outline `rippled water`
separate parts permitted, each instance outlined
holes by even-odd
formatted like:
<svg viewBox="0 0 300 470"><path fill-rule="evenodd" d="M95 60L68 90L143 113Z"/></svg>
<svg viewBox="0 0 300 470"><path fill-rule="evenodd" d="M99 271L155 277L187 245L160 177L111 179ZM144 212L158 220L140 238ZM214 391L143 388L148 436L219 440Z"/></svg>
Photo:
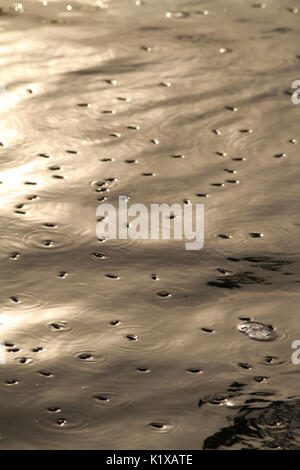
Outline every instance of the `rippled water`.
<svg viewBox="0 0 300 470"><path fill-rule="evenodd" d="M299 106L291 105L290 83L299 78L299 1L272 0L265 5L246 0L181 0L135 0L24 1L22 5L0 0L0 78L7 90L0 100L1 219L1 312L0 339L6 343L6 364L0 365L2 417L0 425L0 448L91 449L240 449L299 448L299 366L291 363L292 341L299 339L299 227ZM201 251L186 251L181 241L97 241L96 234L96 207L104 200L116 204L120 195L129 195L130 201L144 203L205 202L205 246ZM275 341L253 341L238 329L239 324L252 321L265 324Z"/></svg>

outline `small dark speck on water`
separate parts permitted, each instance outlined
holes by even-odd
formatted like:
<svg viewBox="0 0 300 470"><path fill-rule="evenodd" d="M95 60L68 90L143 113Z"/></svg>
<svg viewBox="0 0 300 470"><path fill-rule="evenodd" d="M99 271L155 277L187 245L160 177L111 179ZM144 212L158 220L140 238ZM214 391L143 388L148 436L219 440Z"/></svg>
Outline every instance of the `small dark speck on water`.
<svg viewBox="0 0 300 470"><path fill-rule="evenodd" d="M130 341L136 341L140 338L136 335L132 334L128 334L127 336L126 334L126 338Z"/></svg>
<svg viewBox="0 0 300 470"><path fill-rule="evenodd" d="M66 425L67 421L65 418L59 418L57 421L57 425L62 427L62 426Z"/></svg>

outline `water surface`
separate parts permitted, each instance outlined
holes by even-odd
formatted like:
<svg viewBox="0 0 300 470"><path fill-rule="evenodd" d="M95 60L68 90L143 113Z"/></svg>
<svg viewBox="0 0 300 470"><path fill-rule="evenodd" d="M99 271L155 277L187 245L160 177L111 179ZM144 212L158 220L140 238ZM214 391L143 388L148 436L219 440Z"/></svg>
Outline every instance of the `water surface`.
<svg viewBox="0 0 300 470"><path fill-rule="evenodd" d="M0 339L6 342L6 364L0 365L1 449L299 449L299 366L291 362L291 343L300 338L298 316L300 271L299 266L299 106L291 105L291 82L299 78L299 13L299 1L272 0L265 5L246 0L182 0L38 1L24 1L22 7L5 0L0 0L0 79L7 88L0 101L1 293ZM205 204L205 246L201 251L186 251L182 241L127 240L99 242L96 236L96 207L104 200L116 205L120 195L128 195L131 203L181 203L185 200ZM253 321L273 327L275 341L254 341L238 330L239 323Z"/></svg>

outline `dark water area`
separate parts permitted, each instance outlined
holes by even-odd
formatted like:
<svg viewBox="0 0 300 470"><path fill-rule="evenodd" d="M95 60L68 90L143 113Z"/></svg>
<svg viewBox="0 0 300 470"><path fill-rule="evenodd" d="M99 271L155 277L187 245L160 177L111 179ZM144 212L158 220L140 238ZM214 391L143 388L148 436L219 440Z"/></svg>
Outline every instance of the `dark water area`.
<svg viewBox="0 0 300 470"><path fill-rule="evenodd" d="M300 78L300 0L274 0L258 4L251 0L145 0L25 1L21 4L0 0L0 80L6 87L0 98L0 151L1 277L0 341L5 342L5 363L0 364L0 449L300 449L300 365L292 362L293 342L300 339L299 310L299 221L299 126L300 106L291 104L292 82ZM205 203L205 248L189 252L179 240L98 240L96 236L96 208L104 201L117 205L120 196L127 195L132 203Z"/></svg>

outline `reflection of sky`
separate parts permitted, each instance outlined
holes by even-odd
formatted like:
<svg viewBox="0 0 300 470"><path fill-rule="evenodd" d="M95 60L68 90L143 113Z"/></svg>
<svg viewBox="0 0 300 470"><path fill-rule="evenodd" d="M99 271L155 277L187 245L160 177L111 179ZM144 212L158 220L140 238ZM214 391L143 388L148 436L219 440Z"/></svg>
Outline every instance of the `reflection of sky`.
<svg viewBox="0 0 300 470"><path fill-rule="evenodd" d="M27 179L31 179L32 172L34 167L38 166L38 162L31 162L24 165L18 167L5 170L0 172L0 179L1 183L0 190L1 193L0 206L7 204L7 197L9 200L12 196L17 198L23 194L23 190L22 185L26 179L27 174ZM39 177L39 188L41 182ZM7 190L9 186L9 191Z"/></svg>

